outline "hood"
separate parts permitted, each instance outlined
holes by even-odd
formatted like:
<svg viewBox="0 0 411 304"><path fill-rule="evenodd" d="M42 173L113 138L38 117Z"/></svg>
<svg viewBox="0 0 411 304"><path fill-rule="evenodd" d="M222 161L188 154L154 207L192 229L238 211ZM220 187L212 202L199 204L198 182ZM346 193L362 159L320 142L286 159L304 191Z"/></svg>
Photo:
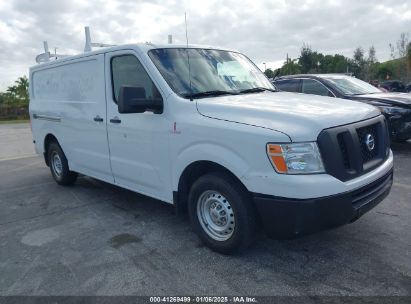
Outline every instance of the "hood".
<svg viewBox="0 0 411 304"><path fill-rule="evenodd" d="M377 108L361 103L353 101L335 98L312 95L282 92L263 92L253 94L233 95L205 98L196 100L199 113L207 117L235 122L271 129L285 133L290 137L292 141L312 141L316 140L318 135L323 129L346 124L371 118L379 115L380 113Z"/></svg>
<svg viewBox="0 0 411 304"><path fill-rule="evenodd" d="M409 108L411 108L411 94L409 93L400 93L390 92L384 93L386 92L382 92L380 93L368 94L351 96L347 98L349 98L355 100L373 102L371 101L380 102L389 105L399 106Z"/></svg>

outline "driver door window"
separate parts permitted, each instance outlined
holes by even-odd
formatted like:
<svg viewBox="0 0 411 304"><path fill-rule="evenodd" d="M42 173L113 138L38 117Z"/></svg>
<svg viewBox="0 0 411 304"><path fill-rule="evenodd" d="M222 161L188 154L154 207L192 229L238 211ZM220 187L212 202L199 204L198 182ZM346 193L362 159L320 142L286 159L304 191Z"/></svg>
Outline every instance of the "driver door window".
<svg viewBox="0 0 411 304"><path fill-rule="evenodd" d="M130 86L139 87L141 92L141 98L151 99L160 97L160 94L153 82L147 73L144 68L136 57L132 55L120 55L111 59L111 67L113 90L113 100L117 103L118 98L121 85L122 86Z"/></svg>
<svg viewBox="0 0 411 304"><path fill-rule="evenodd" d="M311 94L323 96L333 96L329 90L321 83L315 80L309 79L303 79L302 82L302 93L309 94Z"/></svg>

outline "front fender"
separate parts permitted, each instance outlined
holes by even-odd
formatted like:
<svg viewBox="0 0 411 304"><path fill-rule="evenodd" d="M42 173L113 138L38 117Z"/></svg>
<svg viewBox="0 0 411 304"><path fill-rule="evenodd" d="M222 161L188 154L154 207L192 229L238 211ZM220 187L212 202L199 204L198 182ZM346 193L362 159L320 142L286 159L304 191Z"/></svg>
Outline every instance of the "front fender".
<svg viewBox="0 0 411 304"><path fill-rule="evenodd" d="M231 148L212 143L197 143L197 144L187 147L180 151L177 155L173 170L173 190L177 192L179 180L184 170L192 163L200 161L210 161L218 164L224 167L232 173L239 179L241 180L244 175L249 169L249 165L245 159L237 152Z"/></svg>

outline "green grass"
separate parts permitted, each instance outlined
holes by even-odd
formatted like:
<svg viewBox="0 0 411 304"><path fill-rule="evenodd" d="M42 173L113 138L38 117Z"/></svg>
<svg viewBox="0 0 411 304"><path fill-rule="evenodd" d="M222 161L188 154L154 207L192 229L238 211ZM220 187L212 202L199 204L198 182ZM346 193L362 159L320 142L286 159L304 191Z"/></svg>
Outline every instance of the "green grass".
<svg viewBox="0 0 411 304"><path fill-rule="evenodd" d="M13 120L0 120L0 124L11 124L24 123L28 123L29 121L29 119L17 119Z"/></svg>

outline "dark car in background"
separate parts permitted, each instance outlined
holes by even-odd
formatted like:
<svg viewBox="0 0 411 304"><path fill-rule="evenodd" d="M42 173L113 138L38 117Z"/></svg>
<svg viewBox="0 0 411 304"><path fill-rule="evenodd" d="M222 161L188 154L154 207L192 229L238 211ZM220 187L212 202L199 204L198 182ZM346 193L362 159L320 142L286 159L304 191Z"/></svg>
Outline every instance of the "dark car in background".
<svg viewBox="0 0 411 304"><path fill-rule="evenodd" d="M384 81L381 85L383 88L390 92L407 92L406 87L403 82L402 82L398 80L386 80L388 81Z"/></svg>
<svg viewBox="0 0 411 304"><path fill-rule="evenodd" d="M303 75L293 75L280 77L273 80L273 84L278 90L292 92L334 97L353 100L367 103L376 106L387 119L389 126L392 141L405 141L411 138L411 94L407 93L402 93L384 92L368 83L351 76L340 74L305 74Z"/></svg>

